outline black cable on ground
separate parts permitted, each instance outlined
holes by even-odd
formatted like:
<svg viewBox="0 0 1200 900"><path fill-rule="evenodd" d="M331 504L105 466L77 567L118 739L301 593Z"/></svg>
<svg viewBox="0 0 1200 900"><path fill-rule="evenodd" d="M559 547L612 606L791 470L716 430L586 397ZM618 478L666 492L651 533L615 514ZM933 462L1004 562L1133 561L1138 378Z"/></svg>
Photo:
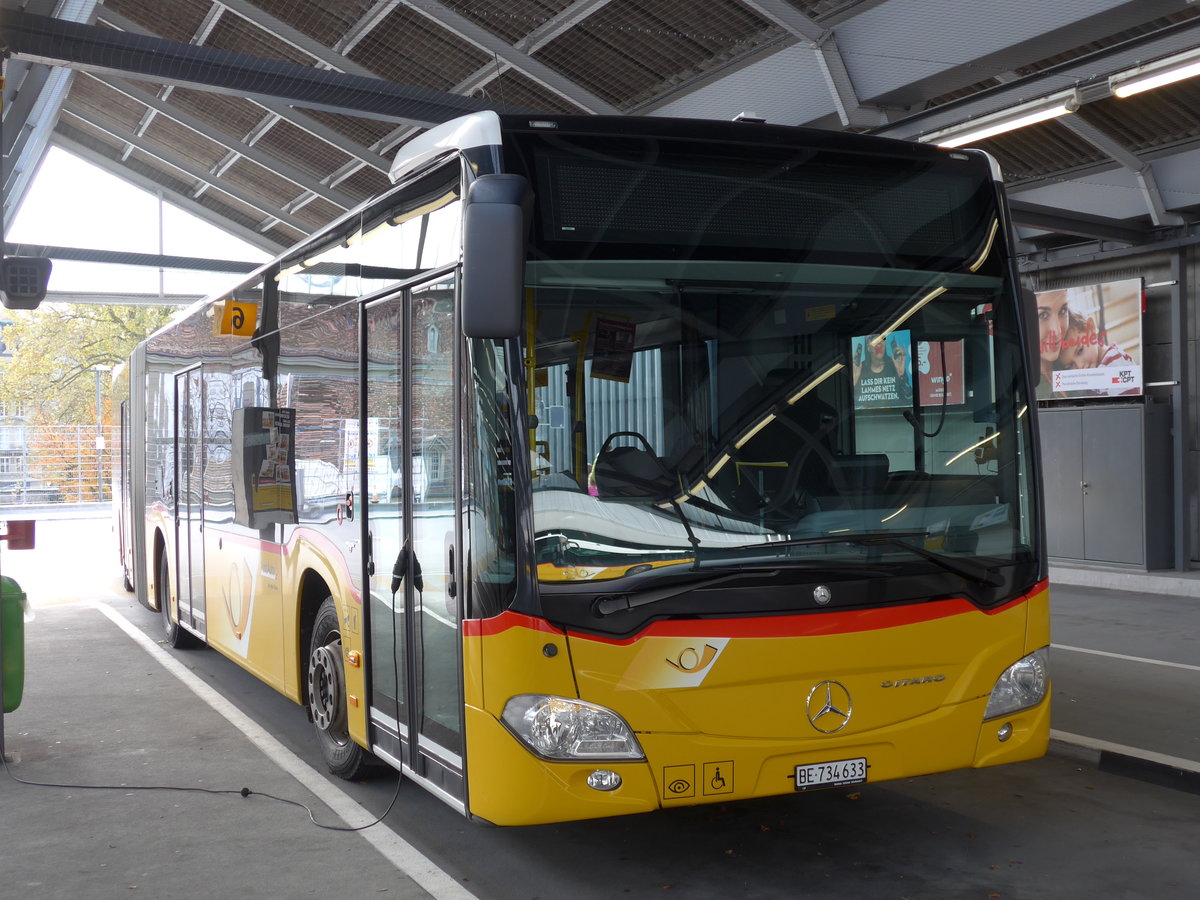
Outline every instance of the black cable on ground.
<svg viewBox="0 0 1200 900"><path fill-rule="evenodd" d="M9 777L20 784L38 787L80 790L123 791L169 791L202 793L216 795L238 795L244 798L259 796L302 809L308 814L311 824L321 829L342 832L354 832L361 831L381 823L392 810L398 798L403 778L398 773L396 789L387 807L374 821L360 826L340 826L324 824L317 821L310 807L300 802L244 787L239 789L215 789L195 787L163 785L99 785L59 783L34 781L21 778L12 771L7 760L0 754L0 763Z"/></svg>

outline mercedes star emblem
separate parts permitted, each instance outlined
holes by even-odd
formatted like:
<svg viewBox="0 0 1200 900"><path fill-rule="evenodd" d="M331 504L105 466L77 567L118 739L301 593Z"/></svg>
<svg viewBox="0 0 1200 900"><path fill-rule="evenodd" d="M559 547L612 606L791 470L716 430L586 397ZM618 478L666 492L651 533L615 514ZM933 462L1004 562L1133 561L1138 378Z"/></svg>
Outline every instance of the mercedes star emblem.
<svg viewBox="0 0 1200 900"><path fill-rule="evenodd" d="M806 704L806 712L809 723L818 731L827 734L837 733L848 724L852 713L852 701L848 690L839 682L828 680L816 685L809 693Z"/></svg>

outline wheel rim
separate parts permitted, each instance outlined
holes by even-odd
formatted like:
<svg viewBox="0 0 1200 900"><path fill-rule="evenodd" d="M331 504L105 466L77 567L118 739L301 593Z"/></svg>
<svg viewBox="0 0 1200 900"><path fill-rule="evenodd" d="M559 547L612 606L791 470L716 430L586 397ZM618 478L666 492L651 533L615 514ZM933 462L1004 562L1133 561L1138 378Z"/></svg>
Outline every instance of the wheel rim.
<svg viewBox="0 0 1200 900"><path fill-rule="evenodd" d="M314 648L311 656L308 676L309 702L314 723L318 729L326 733L339 744L344 744L347 740L344 676L340 637L334 636L330 643Z"/></svg>

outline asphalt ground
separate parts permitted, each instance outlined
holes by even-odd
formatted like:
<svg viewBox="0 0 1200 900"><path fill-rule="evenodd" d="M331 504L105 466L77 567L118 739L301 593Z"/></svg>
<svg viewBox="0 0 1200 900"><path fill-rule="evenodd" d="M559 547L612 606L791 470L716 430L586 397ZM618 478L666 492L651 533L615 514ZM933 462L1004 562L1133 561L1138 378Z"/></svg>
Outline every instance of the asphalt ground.
<svg viewBox="0 0 1200 900"><path fill-rule="evenodd" d="M33 599L35 619L27 625L25 694L20 708L4 717L8 773L0 773L0 897L415 897L462 898L659 896L696 897L1191 897L1200 893L1200 865L1194 851L1200 818L1200 599L1163 593L1148 574L1142 591L1052 583L1054 738L1048 758L1030 763L767 801L528 829L495 829L468 823L408 783L400 786L401 806L389 812L396 781L351 786L318 772L301 710L211 651L175 652L158 643L156 618L124 593L106 520L65 516L40 518L37 551L0 551L0 571L16 578ZM384 823L355 832L318 829L366 825L383 815Z"/></svg>

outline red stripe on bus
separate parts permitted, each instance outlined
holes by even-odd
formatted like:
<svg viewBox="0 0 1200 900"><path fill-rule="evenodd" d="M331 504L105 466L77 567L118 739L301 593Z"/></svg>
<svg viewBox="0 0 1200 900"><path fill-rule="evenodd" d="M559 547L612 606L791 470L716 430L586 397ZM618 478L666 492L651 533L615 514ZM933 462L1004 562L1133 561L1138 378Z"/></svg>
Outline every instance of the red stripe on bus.
<svg viewBox="0 0 1200 900"><path fill-rule="evenodd" d="M524 628L536 631L561 635L562 629L554 627L544 619L513 612L508 611L487 619L464 619L462 624L464 636L473 637L489 636L502 633L513 628Z"/></svg>
<svg viewBox="0 0 1200 900"><path fill-rule="evenodd" d="M1029 592L995 608L982 610L963 597L894 607L771 616L706 619L662 620L650 623L644 630L630 637L618 639L571 631L570 637L617 645L627 645L647 637L715 637L748 638L813 636L841 634L885 629L927 622L972 613L995 615L1025 603L1030 597L1047 589L1049 581L1042 581ZM464 620L463 627L465 636L490 636L518 627L549 633L561 632L543 619L512 612L506 612L489 619Z"/></svg>

